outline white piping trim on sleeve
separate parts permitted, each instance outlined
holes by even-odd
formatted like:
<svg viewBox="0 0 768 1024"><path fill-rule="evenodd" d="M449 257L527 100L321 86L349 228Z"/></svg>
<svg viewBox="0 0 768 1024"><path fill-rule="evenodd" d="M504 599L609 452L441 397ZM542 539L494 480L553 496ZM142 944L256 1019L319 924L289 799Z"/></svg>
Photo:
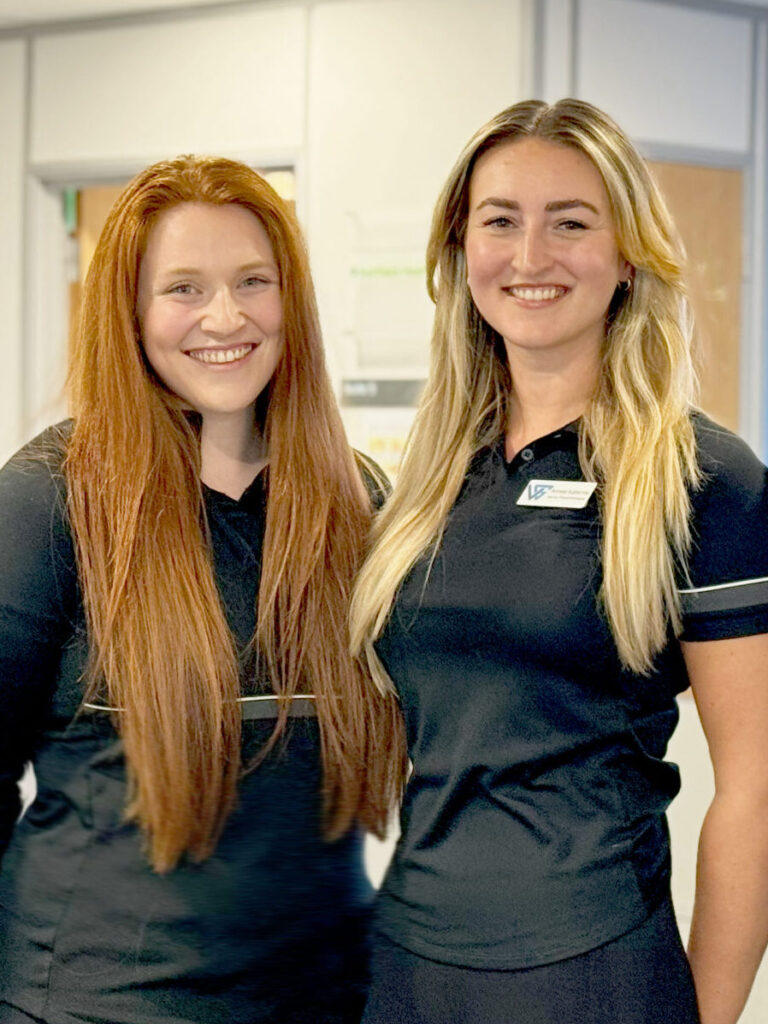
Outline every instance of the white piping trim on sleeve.
<svg viewBox="0 0 768 1024"><path fill-rule="evenodd" d="M692 594L708 592L763 583L768 583L768 577L761 577L745 580L739 580L721 584L711 585L695 588L682 588L678 589L678 593L683 594Z"/></svg>

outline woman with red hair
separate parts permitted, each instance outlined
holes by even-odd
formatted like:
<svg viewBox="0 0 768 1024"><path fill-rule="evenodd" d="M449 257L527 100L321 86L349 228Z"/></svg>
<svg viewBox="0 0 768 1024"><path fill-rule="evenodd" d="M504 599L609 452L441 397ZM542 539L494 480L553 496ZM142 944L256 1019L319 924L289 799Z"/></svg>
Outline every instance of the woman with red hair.
<svg viewBox="0 0 768 1024"><path fill-rule="evenodd" d="M371 693L359 664L348 653L346 621L348 598L380 482L347 444L326 372L307 255L293 213L257 173L231 160L184 157L151 166L129 184L109 215L88 275L69 374L73 419L30 442L0 473L0 562L0 854L0 1016L9 1023L75 1021L141 1024L202 1021L348 1024L359 1019L364 983L364 925L370 889L363 872L357 822L380 832L403 775L402 741L395 702ZM34 761L38 796L20 822L17 781L27 760Z"/></svg>

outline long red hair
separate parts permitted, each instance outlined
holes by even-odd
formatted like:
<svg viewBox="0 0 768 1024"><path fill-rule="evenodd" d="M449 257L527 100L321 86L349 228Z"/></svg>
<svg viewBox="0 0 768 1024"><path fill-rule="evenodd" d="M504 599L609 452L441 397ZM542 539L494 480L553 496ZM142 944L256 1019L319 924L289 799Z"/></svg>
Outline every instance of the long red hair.
<svg viewBox="0 0 768 1024"><path fill-rule="evenodd" d="M139 266L157 215L180 202L235 204L250 210L266 228L280 272L285 350L264 397L264 432L269 450L267 514L254 644L278 694L314 693L320 726L328 836L334 839L358 820L380 833L404 779L405 759L401 720L393 698L379 695L348 648L347 609L353 579L362 559L372 510L357 461L348 446L327 373L308 258L299 226L289 208L260 176L244 165L227 159L182 157L148 167L127 186L108 216L84 286L81 319L70 357L69 386L75 422L65 461L68 503L89 632L90 658L86 675L86 700L102 697L112 709L124 745L130 783L127 813L145 831L151 863L159 872L173 868L184 853L199 861L211 854L234 802L241 770L240 680L234 640L227 625L213 573L201 486L198 432L192 418L154 376L143 355L136 312ZM269 747L285 728L288 703L284 703Z"/></svg>

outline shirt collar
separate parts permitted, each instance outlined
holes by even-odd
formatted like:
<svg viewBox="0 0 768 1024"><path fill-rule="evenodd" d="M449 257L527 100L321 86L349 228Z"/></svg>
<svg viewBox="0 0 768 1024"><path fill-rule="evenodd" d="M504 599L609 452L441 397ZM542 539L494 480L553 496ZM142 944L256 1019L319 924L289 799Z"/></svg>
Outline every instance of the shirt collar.
<svg viewBox="0 0 768 1024"><path fill-rule="evenodd" d="M238 500L203 484L203 492L206 503L212 506L223 510L230 509L236 509L247 512L260 512L266 500L268 467L265 467L245 490Z"/></svg>
<svg viewBox="0 0 768 1024"><path fill-rule="evenodd" d="M527 444L525 448L532 449L537 456L541 456L547 451L553 451L559 449L576 450L578 446L581 419L578 418ZM491 445L477 453L490 451L499 454L506 462L505 447L505 438L503 434Z"/></svg>

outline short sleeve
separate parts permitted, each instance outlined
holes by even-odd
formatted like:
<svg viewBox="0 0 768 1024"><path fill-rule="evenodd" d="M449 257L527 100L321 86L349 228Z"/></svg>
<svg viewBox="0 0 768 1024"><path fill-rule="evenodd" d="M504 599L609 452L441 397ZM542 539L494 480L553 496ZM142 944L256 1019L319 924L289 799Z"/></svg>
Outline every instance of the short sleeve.
<svg viewBox="0 0 768 1024"><path fill-rule="evenodd" d="M700 464L703 474L702 486L692 494L692 547L689 560L689 579L682 582L680 590L683 618L682 641L712 640L768 632L768 471L743 440L704 417L696 416L696 426Z"/></svg>
<svg viewBox="0 0 768 1024"><path fill-rule="evenodd" d="M76 579L72 544L64 513L64 488L54 451L54 436L50 431L19 452L0 472L0 674L0 855L5 846L19 811L17 783L26 761L30 758L53 688L64 642L71 636L76 594Z"/></svg>

